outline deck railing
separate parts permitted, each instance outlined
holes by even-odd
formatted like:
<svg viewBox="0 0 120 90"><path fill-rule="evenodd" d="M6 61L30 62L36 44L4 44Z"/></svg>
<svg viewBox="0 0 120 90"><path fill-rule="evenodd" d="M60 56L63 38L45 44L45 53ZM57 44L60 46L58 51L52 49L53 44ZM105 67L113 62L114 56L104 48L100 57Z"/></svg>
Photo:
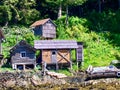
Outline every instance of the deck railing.
<svg viewBox="0 0 120 90"><path fill-rule="evenodd" d="M27 58L17 58L13 57L11 61L11 63L14 63L12 64L16 63L19 64L17 63L22 64L35 64L36 63L36 59L32 59L25 57Z"/></svg>

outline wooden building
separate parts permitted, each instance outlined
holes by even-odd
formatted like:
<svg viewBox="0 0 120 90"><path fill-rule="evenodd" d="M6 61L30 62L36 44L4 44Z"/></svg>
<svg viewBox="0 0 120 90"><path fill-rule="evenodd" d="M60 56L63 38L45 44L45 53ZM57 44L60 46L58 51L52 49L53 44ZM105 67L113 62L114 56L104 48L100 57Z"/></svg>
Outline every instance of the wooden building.
<svg viewBox="0 0 120 90"><path fill-rule="evenodd" d="M33 29L34 33L34 35L38 35L45 39L51 39L56 38L56 26L54 22L49 18L47 19L45 19L34 22L30 27Z"/></svg>
<svg viewBox="0 0 120 90"><path fill-rule="evenodd" d="M41 55L39 56L42 57L38 60L40 60L48 65L54 65L52 64L56 65L57 70L59 66L61 64L69 64L69 65L72 69L72 62L71 58L72 60L71 50L75 50L78 49L78 45L76 41L72 40L36 40L34 43L34 48L35 48L41 51ZM80 53L78 54L83 54L81 53ZM80 45L79 46L81 49ZM82 60L82 57L81 58Z"/></svg>
<svg viewBox="0 0 120 90"><path fill-rule="evenodd" d="M25 71L25 68L30 67L35 68L36 66L36 60L35 51L36 51L34 47L30 46L26 41L22 40L20 42L13 47L10 51L11 60L12 68L15 69L19 68L20 69L24 69Z"/></svg>

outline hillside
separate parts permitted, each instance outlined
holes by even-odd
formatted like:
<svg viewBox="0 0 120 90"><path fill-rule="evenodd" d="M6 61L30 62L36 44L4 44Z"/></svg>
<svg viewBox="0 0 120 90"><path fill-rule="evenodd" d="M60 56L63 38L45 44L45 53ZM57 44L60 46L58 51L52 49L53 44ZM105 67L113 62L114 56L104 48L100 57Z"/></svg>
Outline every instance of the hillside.
<svg viewBox="0 0 120 90"><path fill-rule="evenodd" d="M101 31L99 32L91 30L90 29L88 26L89 21L88 20L84 18L72 17L69 18L68 25L65 24L65 17L62 17L62 18L55 21L55 22L57 26L57 39L73 39L78 41L83 42L84 46L84 64L82 68L84 69L88 67L88 65L99 66L104 66L109 65L112 60L119 59L120 57L120 47L115 42L118 42L120 37L120 35L116 33L114 33L107 31ZM9 50L18 42L23 39L25 40L33 46L34 40L41 38L40 37L36 37L34 36L32 31L30 28L23 26L11 26L9 27L3 27L3 32L5 35L5 40L3 43L3 53L5 56L5 58L9 58ZM72 57L74 61L75 58L76 57ZM76 67L76 64L74 64L74 67ZM73 51L72 53L74 53ZM114 41L113 40L114 38Z"/></svg>

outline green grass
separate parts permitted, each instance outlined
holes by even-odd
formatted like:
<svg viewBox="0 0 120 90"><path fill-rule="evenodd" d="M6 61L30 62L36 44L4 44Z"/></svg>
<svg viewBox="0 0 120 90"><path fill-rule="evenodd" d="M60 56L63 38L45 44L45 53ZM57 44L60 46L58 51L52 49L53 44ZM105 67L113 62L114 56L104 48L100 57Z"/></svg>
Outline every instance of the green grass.
<svg viewBox="0 0 120 90"><path fill-rule="evenodd" d="M0 70L0 72L6 72L6 71L10 72L14 72L16 71L11 68L3 67L1 67Z"/></svg>
<svg viewBox="0 0 120 90"><path fill-rule="evenodd" d="M72 75L70 71L67 69L61 69L56 72L61 73L62 73L68 76L71 76Z"/></svg>

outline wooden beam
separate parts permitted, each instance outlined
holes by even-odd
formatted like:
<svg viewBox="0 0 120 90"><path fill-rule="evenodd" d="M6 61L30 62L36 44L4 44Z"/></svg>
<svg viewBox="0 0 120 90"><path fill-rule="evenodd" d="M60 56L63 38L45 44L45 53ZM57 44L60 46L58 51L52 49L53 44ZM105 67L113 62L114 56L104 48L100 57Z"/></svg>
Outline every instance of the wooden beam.
<svg viewBox="0 0 120 90"><path fill-rule="evenodd" d="M59 61L58 59L58 62L62 61L62 59L64 59L68 62L71 62L64 56L67 56L69 54L69 50L65 55L63 55L59 52L57 50L57 54L61 56L62 57Z"/></svg>
<svg viewBox="0 0 120 90"><path fill-rule="evenodd" d="M79 67L78 64L78 60L77 53L77 49L75 49L75 54L77 65L77 71Z"/></svg>
<svg viewBox="0 0 120 90"><path fill-rule="evenodd" d="M72 60L71 55L72 57L71 49L69 50L70 56L70 67L72 70Z"/></svg>
<svg viewBox="0 0 120 90"><path fill-rule="evenodd" d="M47 63L43 61L42 62L42 67L43 75L46 75L46 71Z"/></svg>
<svg viewBox="0 0 120 90"><path fill-rule="evenodd" d="M25 64L23 64L23 70L25 70Z"/></svg>
<svg viewBox="0 0 120 90"><path fill-rule="evenodd" d="M58 63L56 63L56 70L60 69L59 68Z"/></svg>

